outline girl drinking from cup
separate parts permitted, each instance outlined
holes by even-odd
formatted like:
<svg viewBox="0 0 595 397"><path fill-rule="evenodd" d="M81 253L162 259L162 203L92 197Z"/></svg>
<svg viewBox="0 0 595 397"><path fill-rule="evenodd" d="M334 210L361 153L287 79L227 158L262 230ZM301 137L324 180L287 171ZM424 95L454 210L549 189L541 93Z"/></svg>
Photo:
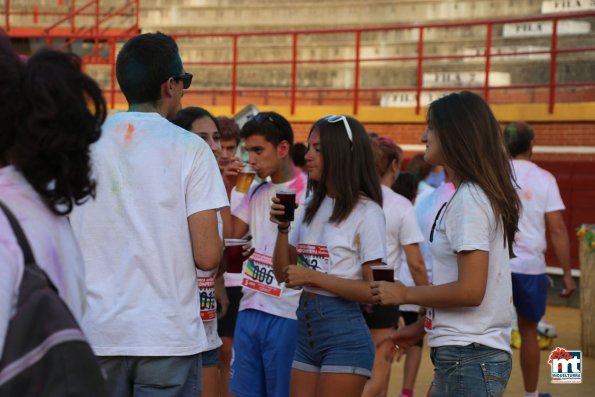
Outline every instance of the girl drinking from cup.
<svg viewBox="0 0 595 397"><path fill-rule="evenodd" d="M425 160L432 164L444 166L456 189L454 195L438 212L429 236L433 266L433 286L406 287L400 283L371 282L371 290L376 302L383 304L417 304L428 308L425 320L425 329L428 333L435 373L430 396L502 396L511 372L510 336L513 309L510 269L511 248L518 222L520 203L512 181L512 171L499 125L486 102L479 96L470 92L451 93L431 103L428 113L427 128L422 138L426 145ZM399 345L401 349L406 348L417 338L423 336L424 324L424 319L402 330L394 331L390 338L391 346Z"/></svg>
<svg viewBox="0 0 595 397"><path fill-rule="evenodd" d="M273 198L270 220L279 225L273 260L275 275L278 281L285 281L287 287L303 287L298 310L298 342L291 375L291 396L325 396L360 397L366 381L370 376L374 358L374 343L361 313L359 302L373 303L367 281L372 277L370 266L382 265L386 254L385 223L382 208L382 195L369 140L363 127L357 120L344 116L327 116L317 121L311 129L308 140L308 150L305 157L311 195L302 214L294 223L290 234L290 222L277 220L286 212L279 199Z"/></svg>

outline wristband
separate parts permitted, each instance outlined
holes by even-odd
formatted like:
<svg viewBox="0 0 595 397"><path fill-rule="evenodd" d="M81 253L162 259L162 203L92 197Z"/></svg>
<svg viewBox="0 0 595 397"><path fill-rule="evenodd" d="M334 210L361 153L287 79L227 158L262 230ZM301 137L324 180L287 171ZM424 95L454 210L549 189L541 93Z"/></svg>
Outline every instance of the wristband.
<svg viewBox="0 0 595 397"><path fill-rule="evenodd" d="M288 234L291 228L291 225L289 225L285 228L281 228L283 227L278 226L278 232L282 234Z"/></svg>

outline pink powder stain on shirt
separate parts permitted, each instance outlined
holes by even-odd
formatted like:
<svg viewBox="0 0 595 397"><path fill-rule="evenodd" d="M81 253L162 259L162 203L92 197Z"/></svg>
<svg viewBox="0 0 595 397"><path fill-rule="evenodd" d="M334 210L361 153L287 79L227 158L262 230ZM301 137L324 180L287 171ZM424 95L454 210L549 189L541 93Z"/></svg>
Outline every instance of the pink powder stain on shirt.
<svg viewBox="0 0 595 397"><path fill-rule="evenodd" d="M132 124L128 124L127 129L124 140L125 145L127 145L132 141L134 132L135 130L134 126Z"/></svg>
<svg viewBox="0 0 595 397"><path fill-rule="evenodd" d="M523 198L528 201L532 200L533 195L532 192L533 191L523 191Z"/></svg>
<svg viewBox="0 0 595 397"><path fill-rule="evenodd" d="M290 185L288 187L296 190L296 194L299 195L301 191L303 191L307 186L307 180L302 173L299 173L294 182Z"/></svg>

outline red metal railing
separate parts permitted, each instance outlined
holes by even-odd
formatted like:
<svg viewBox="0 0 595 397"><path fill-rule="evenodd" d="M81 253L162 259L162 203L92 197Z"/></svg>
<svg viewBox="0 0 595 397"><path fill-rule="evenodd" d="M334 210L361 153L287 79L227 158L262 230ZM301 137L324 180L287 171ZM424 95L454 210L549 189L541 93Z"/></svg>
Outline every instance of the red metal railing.
<svg viewBox="0 0 595 397"><path fill-rule="evenodd" d="M593 88L593 100L595 100L595 76L587 76L586 81L557 81L557 63L560 54L595 54L595 42L592 35L586 45L559 48L559 21L579 19L595 19L595 12L573 13L514 18L453 22L399 25L385 27L264 32L220 33L189 33L172 35L177 39L206 39L221 38L229 41L229 47L221 46L220 56L229 55L230 60L220 61L185 61L186 68L213 67L229 68L231 75L228 85L221 88L187 90L190 96L198 96L203 100L210 95L213 103L226 100L234 114L241 98L249 96L272 101L287 100L290 106L290 113L295 114L297 104L313 96L320 102L349 99L354 114L358 114L362 103L378 105L380 93L398 92L415 93L415 112L420 113L422 105L422 94L427 93L467 89L479 92L489 101L495 100L506 92L513 90L532 90L540 101L547 101L550 114L554 112L557 96L561 91L581 87ZM59 32L52 26L37 36L45 37L50 45L52 38L63 38L70 42L79 39L94 39L96 44L91 56L87 57L87 63L112 65L110 87L106 89L112 108L120 94L116 87L114 66L116 43L135 33L138 28L138 0L128 3L111 14L125 13L126 6L133 3L134 23L131 29L111 33L98 27L112 16L96 17L96 26L77 29L73 27L69 33ZM528 23L533 22L552 22L552 29L548 50L513 51L493 53L495 28L508 23ZM501 59L518 57L525 55L549 55L549 70L547 82L534 83L530 82L516 83L500 86L492 84L490 77L495 58ZM484 60L483 68L484 80L482 84L429 86L424 86L423 75L429 69L428 63L444 61L459 61L467 59L477 59ZM425 49L434 41L426 32L432 29L452 29L482 27L486 30L483 42L484 54L440 53L433 54ZM416 53L412 55L367 57L362 56L362 35L377 32L399 32L417 30ZM313 87L300 86L298 74L303 66L316 65L351 64L354 72L351 88ZM364 87L361 82L362 69L372 62L385 62L394 64L395 68L406 63L415 62L415 82L405 86L393 86L389 84L378 87ZM353 57L312 59L300 59L300 49L307 45L309 38L334 34L353 35L353 48L349 44L341 46L355 49ZM291 55L288 59L260 60L240 60L240 41L249 38L288 37ZM289 66L291 75L287 87L274 88L264 83L261 88L246 88L241 86L238 72L243 66ZM86 5L68 13L71 26L76 15L80 15ZM109 47L109 57L101 59L97 56L100 50ZM8 12L6 12L6 26L10 28ZM90 0L91 4L98 4L99 0ZM195 76L195 86L201 83ZM531 39L524 38L523 46ZM7 10L11 0L6 0Z"/></svg>
<svg viewBox="0 0 595 397"><path fill-rule="evenodd" d="M353 113L358 113L362 93L398 91L415 92L416 96L415 111L419 114L422 105L420 96L424 92L468 89L479 91L489 102L492 91L501 90L530 89L548 88L548 111L553 114L556 101L556 89L561 88L584 87L595 87L595 76L591 76L590 81L572 82L556 82L557 54L595 53L595 46L586 46L558 49L558 21L565 20L591 18L595 17L595 12L573 13L475 21L402 25L395 26L353 29L314 30L209 34L176 34L174 38L231 38L232 54L232 61L216 61L184 62L188 66L232 66L231 88L227 89L198 89L190 91L199 94L211 93L216 96L228 93L232 114L236 110L238 94L252 94L265 92L278 94L289 93L291 114L295 114L299 93L314 92L318 90L351 93ZM532 22L552 22L553 27L550 39L550 49L546 51L521 51L492 53L494 27L508 23L529 23ZM545 83L510 84L505 86L495 86L490 84L490 73L494 56L499 58L545 54L550 55L549 68L549 81ZM485 27L485 55L446 54L432 55L424 55L426 40L423 35L428 29L439 28L451 29L478 26ZM424 63L428 61L451 60L460 60L469 58L481 58L485 59L484 70L484 81L482 85L423 87ZM419 33L418 37L417 54L413 56L362 58L360 54L363 33L401 31L417 29ZM298 87L297 76L298 65L344 63L352 63L355 69L352 89L337 89L329 88L315 89ZM396 62L417 61L415 86L367 88L360 85L361 67L367 62ZM301 37L338 33L351 33L355 35L355 56L351 58L334 58L311 60L299 60L298 42ZM260 60L238 61L238 39L259 36L290 36L292 40L291 49L292 59L276 60ZM252 65L291 65L291 86L286 89L238 89L238 67Z"/></svg>
<svg viewBox="0 0 595 397"><path fill-rule="evenodd" d="M114 10L108 9L102 13L101 0L92 0L84 1L70 0L68 5L64 4L64 0L56 0L56 7L51 10L41 10L39 5L17 0L5 0L4 9L0 8L0 14L4 14L4 29L11 37L32 38L46 38L49 44L54 39L66 39L70 38L77 39L83 36L100 40L102 36L124 36L120 33L134 27L138 32L139 20L139 0L123 0L123 5ZM115 17L126 17L130 22L128 29L112 29L102 28L102 24ZM17 27L14 23L12 17L26 17L31 16L30 24L20 20ZM51 21L50 26L40 26L39 17L48 17ZM80 22L82 17L86 18L84 22ZM94 22L88 23L89 17ZM63 28L68 25L68 29Z"/></svg>

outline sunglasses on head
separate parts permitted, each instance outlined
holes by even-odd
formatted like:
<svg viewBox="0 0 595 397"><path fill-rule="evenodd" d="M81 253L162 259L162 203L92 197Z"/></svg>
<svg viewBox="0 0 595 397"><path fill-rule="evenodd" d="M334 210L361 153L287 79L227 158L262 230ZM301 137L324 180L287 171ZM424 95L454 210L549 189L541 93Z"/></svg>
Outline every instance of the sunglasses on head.
<svg viewBox="0 0 595 397"><path fill-rule="evenodd" d="M330 115L328 115L322 118L329 123L335 123L340 122L342 121L345 127L347 135L351 143L353 144L353 134L347 119L346 116Z"/></svg>
<svg viewBox="0 0 595 397"><path fill-rule="evenodd" d="M177 76L170 77L177 82L181 80L183 83L183 87L184 89L188 89L191 85L193 76L191 73L184 73L184 74Z"/></svg>
<svg viewBox="0 0 595 397"><path fill-rule="evenodd" d="M281 131L285 131L285 130L270 114L264 113L259 113L255 116L254 116L253 120L260 125L261 125L265 122L269 122L273 124L278 129Z"/></svg>

